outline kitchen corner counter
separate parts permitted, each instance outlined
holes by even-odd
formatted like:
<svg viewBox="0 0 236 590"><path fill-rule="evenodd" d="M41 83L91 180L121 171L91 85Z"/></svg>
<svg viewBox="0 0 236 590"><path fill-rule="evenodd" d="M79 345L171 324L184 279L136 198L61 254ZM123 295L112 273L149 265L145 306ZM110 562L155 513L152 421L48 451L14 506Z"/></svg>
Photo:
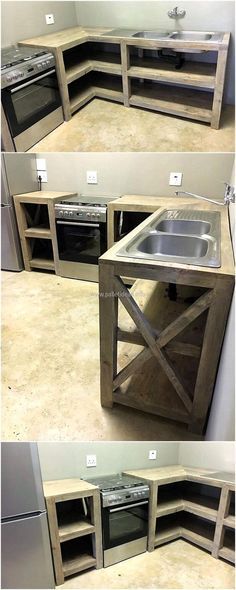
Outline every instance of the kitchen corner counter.
<svg viewBox="0 0 236 590"><path fill-rule="evenodd" d="M157 482L158 485L164 485L171 482L188 480L200 482L220 487L226 485L234 488L235 482L234 473L230 472L226 473L211 469L197 468L189 466L174 465L164 467L138 470L130 470L122 472L125 474L146 480L150 482Z"/></svg>

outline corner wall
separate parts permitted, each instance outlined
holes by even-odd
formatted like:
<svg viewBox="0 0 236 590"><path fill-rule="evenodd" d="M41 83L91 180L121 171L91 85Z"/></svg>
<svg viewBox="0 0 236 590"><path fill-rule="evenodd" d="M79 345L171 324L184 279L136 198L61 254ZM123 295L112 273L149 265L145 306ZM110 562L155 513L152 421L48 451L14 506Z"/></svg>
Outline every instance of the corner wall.
<svg viewBox="0 0 236 590"><path fill-rule="evenodd" d="M229 471L234 472L235 468L235 442L217 442L179 442L179 449L178 462L183 465L195 467L214 469L217 471Z"/></svg>

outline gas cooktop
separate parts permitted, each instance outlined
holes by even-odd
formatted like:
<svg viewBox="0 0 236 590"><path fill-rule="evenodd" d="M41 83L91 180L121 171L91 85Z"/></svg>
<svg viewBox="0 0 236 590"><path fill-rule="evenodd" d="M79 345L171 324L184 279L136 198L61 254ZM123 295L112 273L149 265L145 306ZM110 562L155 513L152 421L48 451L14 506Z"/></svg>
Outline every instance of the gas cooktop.
<svg viewBox="0 0 236 590"><path fill-rule="evenodd" d="M31 48L16 46L12 46L1 49L1 71L6 70L6 69L16 65L42 56L47 54L49 52L40 50L40 48Z"/></svg>
<svg viewBox="0 0 236 590"><path fill-rule="evenodd" d="M88 479L86 478L88 482L98 486L101 492L105 492L131 488L143 486L144 484L143 480L140 480L134 477L118 474L113 474L115 475L102 476Z"/></svg>
<svg viewBox="0 0 236 590"><path fill-rule="evenodd" d="M107 204L107 203L120 197L116 196L109 197L107 196L92 196L80 195L76 195L76 196L69 199L63 200L59 202L61 204L71 206L69 205L76 206L86 206L95 207L100 205L103 206Z"/></svg>

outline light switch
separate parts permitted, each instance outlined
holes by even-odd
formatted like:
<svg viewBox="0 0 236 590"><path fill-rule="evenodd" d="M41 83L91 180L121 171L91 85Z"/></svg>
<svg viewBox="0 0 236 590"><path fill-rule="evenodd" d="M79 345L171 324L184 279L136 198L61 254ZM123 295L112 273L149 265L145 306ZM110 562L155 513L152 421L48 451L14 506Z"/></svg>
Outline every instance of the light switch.
<svg viewBox="0 0 236 590"><path fill-rule="evenodd" d="M169 181L169 185L172 186L181 186L182 184L182 179L183 173L179 172L171 172L170 174Z"/></svg>
<svg viewBox="0 0 236 590"><path fill-rule="evenodd" d="M150 450L149 453L149 460L155 460L156 458L157 451L155 450Z"/></svg>
<svg viewBox="0 0 236 590"><path fill-rule="evenodd" d="M54 15L52 14L48 14L46 15L45 16L46 24L49 25L54 24L55 20L54 22Z"/></svg>

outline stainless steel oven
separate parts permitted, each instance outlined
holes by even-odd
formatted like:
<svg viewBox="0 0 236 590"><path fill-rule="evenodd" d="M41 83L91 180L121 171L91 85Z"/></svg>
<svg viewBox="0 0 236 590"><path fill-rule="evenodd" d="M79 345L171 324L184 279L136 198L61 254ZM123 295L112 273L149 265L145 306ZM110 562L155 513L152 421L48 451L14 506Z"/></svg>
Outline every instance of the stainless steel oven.
<svg viewBox="0 0 236 590"><path fill-rule="evenodd" d="M25 61L15 64L13 63L5 69L2 70L2 104L11 136L15 146L16 151L25 151L28 149L63 122L63 116L59 89L55 67L55 59L53 55L43 52L43 55L31 56L28 60L24 58Z"/></svg>
<svg viewBox="0 0 236 590"><path fill-rule="evenodd" d="M59 260L59 275L67 277L94 281L98 281L98 259L107 249L107 203L110 198L102 197L84 197L78 196L55 205L56 228Z"/></svg>
<svg viewBox="0 0 236 590"><path fill-rule="evenodd" d="M88 480L99 487L101 495L102 532L104 568L108 566L147 551L148 520L149 508L149 487L146 482L130 476L122 475L113 475Z"/></svg>

